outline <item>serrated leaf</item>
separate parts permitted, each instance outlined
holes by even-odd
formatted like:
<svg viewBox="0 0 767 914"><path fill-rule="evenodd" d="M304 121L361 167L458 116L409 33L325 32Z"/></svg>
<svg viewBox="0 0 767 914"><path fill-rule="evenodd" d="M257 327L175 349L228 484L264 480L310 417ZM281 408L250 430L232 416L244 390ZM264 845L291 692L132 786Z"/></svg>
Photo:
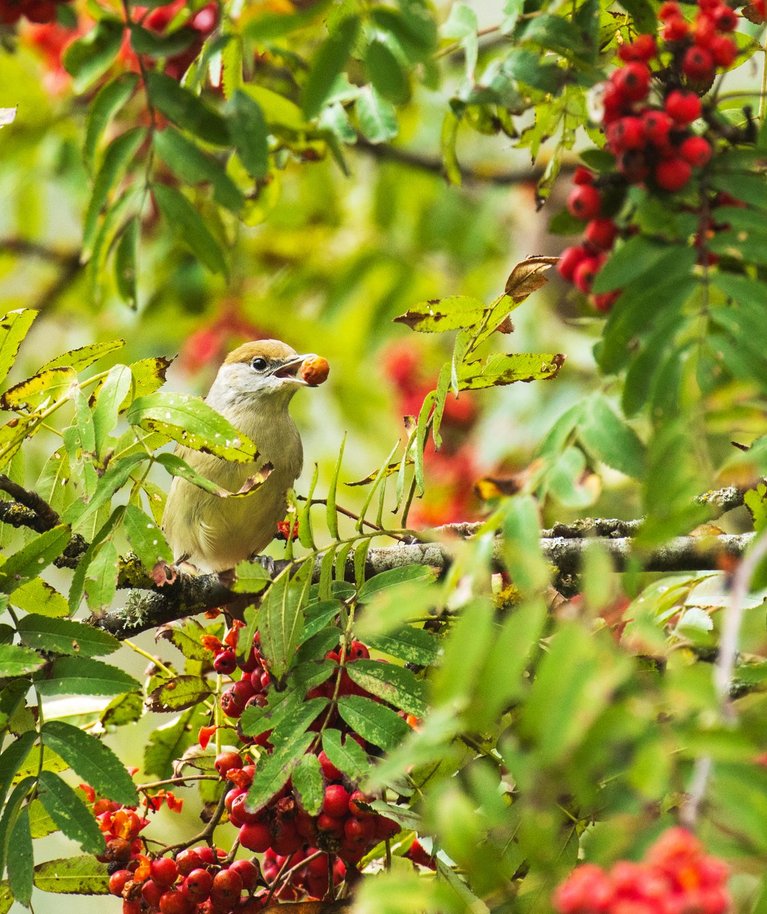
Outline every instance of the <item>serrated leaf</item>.
<svg viewBox="0 0 767 914"><path fill-rule="evenodd" d="M3 805L7 794L20 769L36 742L37 736L35 731L31 730L20 735L7 746L0 755L0 809Z"/></svg>
<svg viewBox="0 0 767 914"><path fill-rule="evenodd" d="M77 842L86 853L97 854L103 851L105 845L104 838L91 810L85 805L80 795L53 772L41 771L38 786L39 798L49 814L64 835Z"/></svg>
<svg viewBox="0 0 767 914"><path fill-rule="evenodd" d="M114 264L115 279L118 292L123 300L134 310L138 307L137 279L138 269L137 265L138 247L140 232L140 220L137 215L128 220L122 230L115 249Z"/></svg>
<svg viewBox="0 0 767 914"><path fill-rule="evenodd" d="M91 562L103 543L110 535L119 522L124 511L124 506L118 506L110 515L106 521L95 534L91 543L85 553L79 561L71 580L68 600L71 612L74 612L78 609L85 590L87 573Z"/></svg>
<svg viewBox="0 0 767 914"><path fill-rule="evenodd" d="M153 146L159 156L184 183L193 185L203 183L210 183L213 189L214 197L218 203L235 213L239 212L244 202L243 195L226 172L222 164L204 152L196 145L172 128L154 133Z"/></svg>
<svg viewBox="0 0 767 914"><path fill-rule="evenodd" d="M40 574L43 569L62 553L69 541L71 533L67 524L61 524L37 536L24 547L9 557L0 568L0 592L11 593Z"/></svg>
<svg viewBox="0 0 767 914"><path fill-rule="evenodd" d="M371 694L380 698L397 708L419 717L423 717L427 711L426 690L424 682L420 680L409 670L403 667L374 660L361 659L347 664L346 671L352 681Z"/></svg>
<svg viewBox="0 0 767 914"><path fill-rule="evenodd" d="M280 715L279 720L272 720L273 731L269 741L278 749L284 744L295 739L296 735L305 732L310 726L322 713L328 705L328 698L319 697L296 702L294 706L287 702L285 713Z"/></svg>
<svg viewBox="0 0 767 914"><path fill-rule="evenodd" d="M343 739L340 730L330 728L323 731L322 736L322 746L331 763L351 779L356 782L369 773L370 769L370 760L364 749L349 734L344 734Z"/></svg>
<svg viewBox="0 0 767 914"><path fill-rule="evenodd" d="M29 804L30 822L30 829L33 840L48 836L59 830L56 824L48 813L39 799L35 799Z"/></svg>
<svg viewBox="0 0 767 914"><path fill-rule="evenodd" d="M341 717L353 731L369 742L385 750L392 750L410 732L410 728L406 722L392 710L366 697L346 695L338 700L338 711Z"/></svg>
<svg viewBox="0 0 767 914"><path fill-rule="evenodd" d="M157 431L187 447L237 462L253 462L258 455L256 447L245 435L233 426L219 413L199 398L184 394L160 392L136 400L127 411L126 418L129 423L153 431Z"/></svg>
<svg viewBox="0 0 767 914"><path fill-rule="evenodd" d="M21 639L28 647L59 654L68 654L84 657L95 657L111 653L120 647L120 641L107 632L84 623L67 619L53 618L35 613L30 613L18 621L17 628Z"/></svg>
<svg viewBox="0 0 767 914"><path fill-rule="evenodd" d="M634 478L642 478L645 470L645 448L635 431L622 420L602 395L594 395L586 400L578 427L578 437L592 457Z"/></svg>
<svg viewBox="0 0 767 914"><path fill-rule="evenodd" d="M247 498L254 494L268 478L271 472L271 465L267 464L250 476L238 492L231 492L222 486L208 479L198 472L186 461L177 454L165 453L157 456L156 462L160 464L173 476L177 476L205 491L220 498Z"/></svg>
<svg viewBox="0 0 767 914"><path fill-rule="evenodd" d="M430 567L423 565L406 565L398 568L393 568L378 574L366 581L357 594L358 602L363 604L369 601L376 595L389 588L399 586L405 583L429 584L436 580L436 572Z"/></svg>
<svg viewBox="0 0 767 914"><path fill-rule="evenodd" d="M294 740L289 741L269 755L261 757L252 783L247 795L246 809L255 812L263 808L275 794L279 792L291 776L293 769L315 738L315 733L300 733Z"/></svg>
<svg viewBox="0 0 767 914"><path fill-rule="evenodd" d="M59 894L104 895L109 894L109 875L106 864L98 862L93 855L88 854L80 857L71 857L47 861L35 867L34 882L36 887L46 892Z"/></svg>
<svg viewBox="0 0 767 914"><path fill-rule="evenodd" d="M90 366L109 353L121 348L126 344L124 339L116 339L103 342L89 344L66 352L48 361L41 367L40 371L56 368L71 368L79 372Z"/></svg>
<svg viewBox="0 0 767 914"><path fill-rule="evenodd" d="M416 304L404 314L394 318L394 322L402 323L419 332L442 332L471 327L479 323L486 310L486 305L478 299L468 296L453 296L442 299L433 299Z"/></svg>
<svg viewBox="0 0 767 914"><path fill-rule="evenodd" d="M365 54L365 64L372 84L381 96L396 104L402 104L407 101L410 91L407 76L397 56L385 42L376 39L370 42Z"/></svg>
<svg viewBox="0 0 767 914"><path fill-rule="evenodd" d="M194 706L208 697L211 693L211 688L206 679L202 677L193 675L183 675L174 678L157 687L147 696L146 703L149 710L160 712L174 712Z"/></svg>
<svg viewBox="0 0 767 914"><path fill-rule="evenodd" d="M292 771L291 778L292 785L301 806L310 816L318 815L321 810L324 797L324 782L319 760L315 754L307 754L300 758Z"/></svg>
<svg viewBox="0 0 767 914"><path fill-rule="evenodd" d="M158 206L170 228L177 236L206 266L213 273L226 274L228 269L224 253L219 242L209 229L198 211L187 198L177 189L164 184L154 184L152 190Z"/></svg>
<svg viewBox="0 0 767 914"><path fill-rule="evenodd" d="M116 592L120 558L115 543L111 540L107 540L98 550L88 565L85 577L85 592L88 605L91 611L95 613L112 603Z"/></svg>
<svg viewBox="0 0 767 914"><path fill-rule="evenodd" d="M302 93L302 107L307 118L313 118L318 115L325 101L330 95L335 79L343 71L359 30L360 23L357 17L349 16L338 22L332 32L319 48L313 59Z"/></svg>
<svg viewBox="0 0 767 914"><path fill-rule="evenodd" d="M392 104L384 99L371 87L364 87L357 98L354 107L360 130L367 140L375 144L382 143L394 138L398 131L396 111Z"/></svg>
<svg viewBox="0 0 767 914"><path fill-rule="evenodd" d="M388 654L407 663L411 663L421 666L428 666L435 662L440 652L440 643L436 636L425 630L408 626L395 631L383 633L375 633L366 637L366 643L371 647L377 650Z"/></svg>
<svg viewBox="0 0 767 914"><path fill-rule="evenodd" d="M56 752L81 777L99 793L116 802L126 805L134 806L138 804L138 796L132 778L114 752L97 739L65 721L45 721L42 728L42 738L44 745Z"/></svg>
<svg viewBox="0 0 767 914"><path fill-rule="evenodd" d="M163 357L149 357L129 364L133 378L132 398L137 398L152 394L165 383L167 370L174 360Z"/></svg>
<svg viewBox="0 0 767 914"><path fill-rule="evenodd" d="M107 71L112 64L121 46L123 38L123 23L117 20L105 17L99 20L91 31L67 46L62 56L63 67L73 76L75 93L80 94Z"/></svg>
<svg viewBox="0 0 767 914"><path fill-rule="evenodd" d="M269 590L261 605L259 612L259 628L261 636L261 649L269 662L269 668L274 678L281 679L290 667L296 649L300 641L304 622L303 609L303 598L305 590L297 576L291 579L285 576L276 581ZM302 567L308 569L310 563L305 563Z"/></svg>
<svg viewBox="0 0 767 914"><path fill-rule="evenodd" d="M174 79L158 71L150 71L147 75L146 85L152 104L174 123L203 140L212 144L222 146L228 145L230 140L226 121L222 117Z"/></svg>
<svg viewBox="0 0 767 914"><path fill-rule="evenodd" d="M0 408L7 410L21 410L30 411L50 406L67 398L72 385L76 380L76 374L73 369L64 367L43 370L9 388L0 398Z"/></svg>
<svg viewBox="0 0 767 914"><path fill-rule="evenodd" d="M0 644L0 678L8 678L27 675L39 669L45 665L46 660L34 651L14 644Z"/></svg>
<svg viewBox="0 0 767 914"><path fill-rule="evenodd" d="M232 138L241 161L250 176L257 180L262 179L268 174L268 128L261 108L257 101L239 87L232 96L230 105L232 113L229 122Z"/></svg>
<svg viewBox="0 0 767 914"><path fill-rule="evenodd" d="M201 638L205 633L205 629L193 620L184 624L176 622L163 626L157 630L157 640L165 640L171 643L188 659L209 662L212 658L211 652L201 642Z"/></svg>
<svg viewBox="0 0 767 914"><path fill-rule="evenodd" d="M243 561L237 564L235 568L235 579L231 587L234 592L239 593L255 594L261 592L272 580L267 571L264 567L256 562Z"/></svg>
<svg viewBox="0 0 767 914"><path fill-rule="evenodd" d="M90 658L65 656L54 660L47 674L49 678L39 679L36 683L37 690L44 695L64 695L71 694L112 696L141 689L141 683L132 676L115 666Z"/></svg>
<svg viewBox="0 0 767 914"><path fill-rule="evenodd" d="M39 313L36 309L19 309L6 312L0 320L0 383L5 380L16 359L20 346Z"/></svg>
<svg viewBox="0 0 767 914"><path fill-rule="evenodd" d="M10 830L10 846L12 850L8 855L6 861L8 880L14 898L26 907L30 905L33 886L33 852L32 839L29 820L29 809L26 805L20 811Z"/></svg>
<svg viewBox="0 0 767 914"><path fill-rule="evenodd" d="M104 729L109 731L121 726L138 721L142 716L144 705L142 696L135 692L130 692L113 699L100 715L99 720Z"/></svg>
<svg viewBox="0 0 767 914"><path fill-rule="evenodd" d="M458 367L458 385L461 390L481 389L494 386L504 386L512 383L539 380L548 380L557 376L565 360L565 355L559 354L517 353L507 354L495 353L486 358L462 362Z"/></svg>
<svg viewBox="0 0 767 914"><path fill-rule="evenodd" d="M146 570L150 571L157 562L164 561L170 564L173 560L173 554L157 524L146 514L134 505L128 505L125 512L123 522L131 547Z"/></svg>
<svg viewBox="0 0 767 914"><path fill-rule="evenodd" d="M136 89L139 80L137 74L131 73L124 73L104 84L89 105L86 119L85 136L83 147L83 153L86 167L91 170L97 146L110 121L128 100Z"/></svg>

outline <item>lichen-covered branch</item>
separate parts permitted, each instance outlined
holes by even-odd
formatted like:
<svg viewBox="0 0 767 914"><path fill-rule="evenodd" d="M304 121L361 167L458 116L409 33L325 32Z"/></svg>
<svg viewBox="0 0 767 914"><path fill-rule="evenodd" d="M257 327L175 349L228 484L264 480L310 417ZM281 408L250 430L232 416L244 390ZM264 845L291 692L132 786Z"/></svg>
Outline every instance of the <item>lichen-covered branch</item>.
<svg viewBox="0 0 767 914"><path fill-rule="evenodd" d="M118 638L125 638L166 623L220 607L237 617L255 597L235 593L215 574L193 576L180 573L174 582L155 591L133 590L125 607L90 617L90 623L111 632ZM677 537L662 547L645 555L635 553L644 570L656 572L716 570L721 566L723 557L741 557L755 534ZM576 575L580 569L584 553L591 546L597 544L612 558L616 571L623 570L634 552L631 538L553 536L540 539L543 556L556 568L559 577ZM370 576L396 568L417 564L443 570L449 565L452 555L450 544L445 542L401 543L390 546L369 549L365 572ZM349 556L346 572L349 579L354 577L353 556ZM320 562L318 558L314 578L319 579ZM275 563L275 571L283 570L285 563Z"/></svg>

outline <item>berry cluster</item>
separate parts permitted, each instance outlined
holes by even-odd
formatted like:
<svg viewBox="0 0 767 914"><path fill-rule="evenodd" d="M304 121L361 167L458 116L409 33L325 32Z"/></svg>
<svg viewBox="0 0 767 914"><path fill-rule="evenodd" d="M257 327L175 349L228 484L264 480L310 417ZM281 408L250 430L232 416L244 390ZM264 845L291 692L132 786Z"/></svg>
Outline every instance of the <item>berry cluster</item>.
<svg viewBox="0 0 767 914"><path fill-rule="evenodd" d="M242 748L223 751L215 758L215 769L229 785L225 798L225 806L231 823L239 830L237 837L240 846L254 853L264 854L263 872L270 882L286 867L291 878L283 880L273 893L283 900L306 897L323 898L331 887L344 880L349 883L356 873L354 865L380 841L393 837L400 830L396 822L377 813L370 805L374 798L361 792L332 762L318 744L308 750L317 755L324 782L324 792L321 809L317 815L311 815L302 807L300 797L289 782L263 809L252 810L247 807L247 794L257 768L245 756L246 747L256 745L269 753L271 729L255 735L244 734L239 721L247 707L266 705L272 684L265 659L260 651L258 634L246 657L236 655L239 627L236 623L222 642L210 635L203 636L204 645L214 652L213 666L221 675L240 676L225 687L220 698L221 709L236 728ZM307 699L355 694L374 700L378 699L354 683L346 669L347 664L369 659L369 649L360 641L351 641L343 657L339 649L328 652L325 657L337 665L337 674L307 693ZM310 728L319 731L324 724L340 729L346 740L354 739L367 750L367 743L350 731L332 706L320 714ZM214 727L203 727L200 734L200 742L204 747L211 738Z"/></svg>
<svg viewBox="0 0 767 914"><path fill-rule="evenodd" d="M676 193L688 185L696 171L705 168L714 153L714 122L704 109L700 97L710 88L718 69L731 67L737 56L737 46L731 34L739 23L738 13L722 0L698 0L698 9L692 22L686 21L676 0L667 0L660 8L661 42L649 34L640 34L631 42L621 46L618 53L622 63L602 87L601 114L607 149L614 157L614 169L600 176L585 168L577 168L566 208L575 219L586 223L582 243L566 248L558 265L561 276L585 294L590 294L594 280L618 238L633 230L620 215L629 185L645 185L650 192ZM609 310L618 294L614 292L591 297L596 310ZM703 116L706 132L698 133L692 127Z"/></svg>
<svg viewBox="0 0 767 914"><path fill-rule="evenodd" d="M170 856L159 856L152 859L141 857L137 866L129 865L112 872L109 882L109 892L123 899L123 914L233 914L249 914L261 910L266 901L267 892L263 887L259 867L252 860L242 859L228 861L225 851L205 845L183 850L174 858Z"/></svg>
<svg viewBox="0 0 767 914"><path fill-rule="evenodd" d="M32 23L52 23L56 18L56 9L58 4L68 2L68 0L0 0L0 24L12 25L18 22L20 18L24 17Z"/></svg>
<svg viewBox="0 0 767 914"><path fill-rule="evenodd" d="M592 864L585 864L576 868L566 881L559 886L554 895L554 907L559 914L671 914L725 914L732 909L726 885L727 867L721 860L706 854L701 842L686 829L675 827L664 832L647 853L644 862L619 861L608 871Z"/></svg>

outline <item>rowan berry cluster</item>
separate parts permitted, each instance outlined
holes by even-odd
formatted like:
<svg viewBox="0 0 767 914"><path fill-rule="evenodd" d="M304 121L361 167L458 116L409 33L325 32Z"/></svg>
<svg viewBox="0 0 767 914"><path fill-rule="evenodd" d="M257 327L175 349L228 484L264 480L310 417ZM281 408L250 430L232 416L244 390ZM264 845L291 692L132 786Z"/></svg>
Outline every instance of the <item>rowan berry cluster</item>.
<svg viewBox="0 0 767 914"><path fill-rule="evenodd" d="M557 889L554 896L554 906L558 914L671 914L726 914L732 907L726 884L728 870L725 864L717 858L706 854L702 843L688 830L676 827L665 831L649 850L642 862L619 861L607 871L593 864L580 865Z"/></svg>
<svg viewBox="0 0 767 914"><path fill-rule="evenodd" d="M712 125L700 97L710 89L717 71L732 66L739 52L732 35L740 20L738 13L723 0L699 0L694 20L688 22L676 0L668 0L660 7L660 42L651 34L640 34L631 42L621 46L618 53L622 63L602 86L601 119L606 149L614 156L614 168L599 175L585 168L577 169L566 206L572 217L586 223L582 243L566 248L558 265L561 276L587 295L618 238L632 232L621 212L629 185L644 185L650 193L676 193L688 186L694 175L708 164L714 153ZM616 292L591 296L597 310L608 311L617 297ZM703 118L703 132L693 127Z"/></svg>
<svg viewBox="0 0 767 914"><path fill-rule="evenodd" d="M59 4L67 2L69 0L0 0L0 24L12 25L16 23L23 17L34 23L52 23L56 18L56 9Z"/></svg>
<svg viewBox="0 0 767 914"><path fill-rule="evenodd" d="M320 813L311 816L302 806L300 796L289 781L263 809L248 809L247 795L256 771L256 764L248 761L247 747L255 745L269 753L271 730L252 735L244 733L240 720L247 707L263 707L273 686L265 658L260 651L258 634L247 657L237 656L238 628L235 624L223 642L205 635L204 644L215 652L213 664L218 672L227 675L239 673L239 677L224 688L220 701L221 709L236 725L242 748L223 751L215 758L215 768L229 786L224 800L230 823L239 830L237 837L240 846L254 853L265 855L262 863L264 876L272 883L282 870L291 872L274 890L274 895L285 901L304 897L323 898L331 888L346 880L347 884L355 878L355 864L380 841L393 837L399 830L397 823L375 811L370 805L375 798L365 794L335 766L318 743L308 750L317 756L323 779L324 791ZM340 650L329 651L325 656L338 666L337 674L307 693L307 699L356 694L375 700L379 699L354 683L345 666L369 658L369 649L361 642L352 640L342 659ZM310 728L319 731L323 724L340 730L345 740L356 740L363 749L369 748L363 739L349 730L332 706L321 713ZM204 727L200 734L201 746L208 743L214 727Z"/></svg>

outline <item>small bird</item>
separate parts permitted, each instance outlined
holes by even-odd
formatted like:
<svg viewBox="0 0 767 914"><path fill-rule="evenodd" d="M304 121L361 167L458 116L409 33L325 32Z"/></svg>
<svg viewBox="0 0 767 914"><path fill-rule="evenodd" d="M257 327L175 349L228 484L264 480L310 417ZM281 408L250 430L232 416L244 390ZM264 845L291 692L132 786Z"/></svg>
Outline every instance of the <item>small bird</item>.
<svg viewBox="0 0 767 914"><path fill-rule="evenodd" d="M219 572L233 568L238 562L259 553L274 537L277 523L284 517L288 492L302 469L303 451L300 435L289 413L289 403L299 388L323 383L328 371L327 361L313 354L299 355L289 346L279 340L259 340L246 343L232 351L222 364L205 401L256 444L259 454L256 462L236 463L181 446L176 452L198 472L231 492L237 492L268 463L272 472L252 495L235 498L223 498L207 492L179 477L174 478L167 498L162 526L177 563L188 561L202 572Z"/></svg>

